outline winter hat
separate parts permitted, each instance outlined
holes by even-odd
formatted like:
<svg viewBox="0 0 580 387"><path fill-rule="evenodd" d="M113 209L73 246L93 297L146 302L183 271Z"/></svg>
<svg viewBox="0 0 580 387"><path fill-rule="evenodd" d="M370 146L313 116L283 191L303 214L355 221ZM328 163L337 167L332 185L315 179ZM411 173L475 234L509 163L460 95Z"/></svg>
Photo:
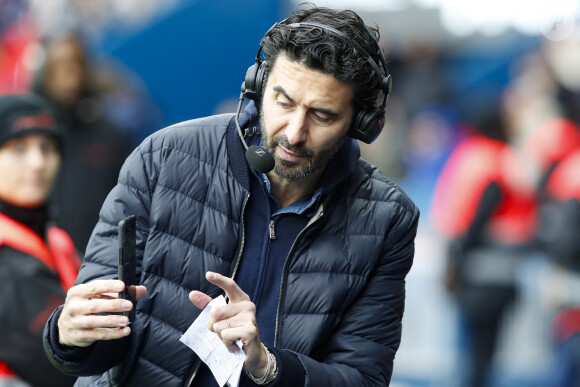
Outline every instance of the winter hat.
<svg viewBox="0 0 580 387"><path fill-rule="evenodd" d="M64 135L62 129L56 119L54 111L47 101L35 94L12 94L8 95L0 95L0 146L10 139L30 134L45 134L53 137L58 141L59 147L62 153Z"/></svg>

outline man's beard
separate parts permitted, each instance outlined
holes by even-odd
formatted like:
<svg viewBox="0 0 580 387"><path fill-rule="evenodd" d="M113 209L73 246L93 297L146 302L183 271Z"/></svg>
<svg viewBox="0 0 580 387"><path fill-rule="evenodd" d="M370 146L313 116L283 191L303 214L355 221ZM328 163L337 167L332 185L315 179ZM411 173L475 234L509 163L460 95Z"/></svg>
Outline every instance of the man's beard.
<svg viewBox="0 0 580 387"><path fill-rule="evenodd" d="M269 151L275 158L275 166L273 170L277 175L284 179L296 181L304 178L326 167L328 163L334 156L342 146L345 139L345 135L330 147L317 153L306 147L301 143L294 145L290 144L286 135L278 135L268 139L263 118L261 119L262 132L262 137L263 147ZM299 156L307 158L307 164L297 170L298 164L275 156L274 149L279 144L289 151Z"/></svg>

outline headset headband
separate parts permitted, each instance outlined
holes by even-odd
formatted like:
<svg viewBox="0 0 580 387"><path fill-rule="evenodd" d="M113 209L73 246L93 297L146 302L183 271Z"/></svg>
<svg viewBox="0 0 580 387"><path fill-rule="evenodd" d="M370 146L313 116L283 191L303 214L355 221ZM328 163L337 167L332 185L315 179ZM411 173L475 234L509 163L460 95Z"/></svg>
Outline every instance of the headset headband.
<svg viewBox="0 0 580 387"><path fill-rule="evenodd" d="M372 68L375 73L379 78L379 87L383 92L385 96L383 105L386 105L387 98L392 88L392 79L388 71L385 58L379 43L374 34L367 25L363 25L377 46L377 53L385 73L381 72L378 65L366 49L362 47L359 43L352 39L346 34L330 26L314 22L299 22L287 24L284 24L288 17L282 21L276 23L265 33L264 38L265 38L269 35L271 31L279 25L286 25L293 28L308 27L314 27L329 31L348 43L354 48L360 56L365 58ZM260 46L256 56L256 63L260 64L261 60L262 43Z"/></svg>

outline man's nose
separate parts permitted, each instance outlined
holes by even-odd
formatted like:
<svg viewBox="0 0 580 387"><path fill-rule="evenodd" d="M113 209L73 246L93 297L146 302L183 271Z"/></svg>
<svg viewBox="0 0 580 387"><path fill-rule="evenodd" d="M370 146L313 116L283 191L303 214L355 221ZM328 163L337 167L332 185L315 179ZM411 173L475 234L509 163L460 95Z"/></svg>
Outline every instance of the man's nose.
<svg viewBox="0 0 580 387"><path fill-rule="evenodd" d="M294 113L290 119L286 128L285 133L287 137L290 144L298 144L303 142L306 140L307 128L306 112L299 110Z"/></svg>

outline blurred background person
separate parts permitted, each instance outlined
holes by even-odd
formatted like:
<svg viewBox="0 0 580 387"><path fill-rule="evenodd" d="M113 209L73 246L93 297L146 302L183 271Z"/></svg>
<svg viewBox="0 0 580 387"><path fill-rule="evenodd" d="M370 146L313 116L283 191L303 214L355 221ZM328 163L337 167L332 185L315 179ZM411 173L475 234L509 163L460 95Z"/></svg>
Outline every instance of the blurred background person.
<svg viewBox="0 0 580 387"><path fill-rule="evenodd" d="M35 91L44 97L57 108L63 122L65 147L61 171L53 195L56 206L59 225L69 232L77 248L83 252L86 246L103 201L116 182L121 165L133 146L131 137L114 124L106 113L104 96L96 82L99 78L91 65L91 61L80 38L73 34L66 34L51 39L47 42L45 52L46 58L37 75Z"/></svg>
<svg viewBox="0 0 580 387"><path fill-rule="evenodd" d="M491 386L493 366L501 329L506 313L516 300L517 294L516 272L520 261L532 254L537 202L533 184L528 178L517 155L509 145L505 129L498 114L490 114L490 121L481 123L481 133L475 133L459 143L445 164L438 180L433 199L433 219L440 232L448 239L448 258L445 276L446 287L452 294L457 303L466 338L466 373L460 386L473 387Z"/></svg>
<svg viewBox="0 0 580 387"><path fill-rule="evenodd" d="M24 92L31 85L33 76L26 59L31 47L35 46L38 41L35 25L29 16L27 10L27 0L0 0L0 93L5 94L9 93Z"/></svg>
<svg viewBox="0 0 580 387"><path fill-rule="evenodd" d="M541 93L551 98L554 114L533 129L522 145L523 153L533 166L536 177L539 201L539 223L536 240L547 262L545 296L547 307L547 315L551 320L549 335L554 349L554 358L544 378L539 381L538 385L549 387L580 386L580 175L580 78L577 70L580 65L580 36L573 36L563 41L545 41L538 53L542 57L544 70L550 83L550 92ZM537 71L528 77L537 78ZM520 72L531 73L527 67ZM521 93L526 94L531 90L526 90Z"/></svg>
<svg viewBox="0 0 580 387"><path fill-rule="evenodd" d="M538 49L523 57L516 63L514 77L506 92L505 116L513 127L522 134L517 146L536 187L538 200L538 225L535 237L542 266L541 285L537 300L545 314L546 326L546 339L552 345L553 357L544 377L540 377L535 385L553 387L580 386L580 350L578 334L580 330L580 179L580 114L580 78L577 70L580 65L580 36L572 35L562 41L544 40Z"/></svg>
<svg viewBox="0 0 580 387"><path fill-rule="evenodd" d="M552 323L552 337L556 351L556 355L553 364L542 385L548 387L580 387L580 298L578 294L580 286L580 146L555 166L549 175L541 192L542 196L540 211L540 231L538 235L539 244L547 256L558 269L566 273L565 283L572 284L567 286L574 296L563 297L555 305Z"/></svg>
<svg viewBox="0 0 580 387"><path fill-rule="evenodd" d="M64 302L66 292L74 283L81 262L67 233L53 225L48 198L60 166L63 134L46 102L34 95L1 95L0 100L0 386L66 386L74 384L74 378L64 375L50 364L44 352L42 341L42 332L51 309Z"/></svg>

